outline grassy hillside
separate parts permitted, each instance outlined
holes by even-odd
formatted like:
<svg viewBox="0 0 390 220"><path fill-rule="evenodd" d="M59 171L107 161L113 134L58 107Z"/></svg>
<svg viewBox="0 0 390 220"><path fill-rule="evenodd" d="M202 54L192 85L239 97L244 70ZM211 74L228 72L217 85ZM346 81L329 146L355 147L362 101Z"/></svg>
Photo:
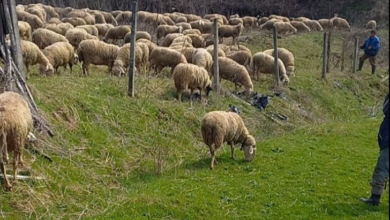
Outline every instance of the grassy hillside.
<svg viewBox="0 0 390 220"><path fill-rule="evenodd" d="M384 196L381 207L369 207L359 202L359 197L368 196L370 189L369 183L378 153L376 136L382 117L382 103L388 88L388 82L381 82L386 70L380 68L377 75L371 77L368 62L361 73L351 74L348 67L343 73L333 69L326 80L321 79L321 56L322 34L318 33L296 36L279 40L279 45L292 51L296 58L296 75L282 97L272 97L269 107L263 112L225 94L211 93L208 106L195 101L192 108L187 98L180 104L176 99L176 92L171 78L136 77L136 98L127 97L127 79L109 77L105 67L93 67L89 77L79 76L81 70L76 67L74 76L62 71L58 76L50 77L33 76L29 83L37 103L46 118L51 121L55 134L52 139L41 135L40 146L54 159L52 163L26 150L25 161L31 168L30 174L46 178L41 180L19 182L12 193L1 191L0 216L9 219L227 219L389 219L388 195ZM203 144L200 133L200 120L205 113L214 110L227 110L229 103L238 106L242 111L242 116L250 132L257 140L257 155L253 162L243 162L243 152L236 150L236 160L231 160L229 147L225 147L217 152L218 164L211 172L209 168L210 158L207 147ZM271 39L256 36L247 45L254 53L272 47ZM255 91L270 95L273 81L270 76L263 76L255 85ZM276 122L269 117L275 114L285 115L289 120ZM232 91L233 86L228 82L222 82L224 90Z"/></svg>

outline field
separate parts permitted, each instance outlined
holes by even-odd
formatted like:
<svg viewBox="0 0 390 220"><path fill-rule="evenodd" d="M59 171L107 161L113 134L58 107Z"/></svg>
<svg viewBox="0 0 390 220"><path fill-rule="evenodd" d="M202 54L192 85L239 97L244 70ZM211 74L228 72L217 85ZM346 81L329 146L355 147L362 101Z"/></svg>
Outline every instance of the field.
<svg viewBox="0 0 390 220"><path fill-rule="evenodd" d="M290 78L290 86L285 89L283 97L273 96L265 112L246 104L240 99L234 99L226 92L219 94L211 92L208 106L195 101L191 109L189 98L184 98L183 103L178 103L172 79L168 77L136 77L136 93L134 98L127 97L127 78L109 77L106 67L93 67L91 77L82 77L80 68L75 67L73 76L61 69L61 74L52 77L32 76L28 83L42 114L51 122L55 135L53 139L39 134L39 147L54 159L52 163L26 149L25 160L32 170L25 172L45 179L41 180L20 181L12 193L1 191L0 217L7 219L277 219L389 219L388 193L384 196L380 207L371 207L359 202L359 198L369 196L370 192L369 182L377 159L379 149L376 139L379 125L383 118L382 104L388 89L388 82L382 80L387 73L387 68L379 68L373 77L367 60L361 73L351 74L349 60L345 71L341 72L333 67L326 80L321 78L322 33L312 33L278 40L279 46L293 51L296 59L296 76ZM229 104L237 105L250 132L257 139L257 153L253 162L243 161L243 153L236 149L236 160L230 159L230 148L226 146L217 152L218 165L213 170L209 170L210 156L200 134L200 121L204 113L215 110L226 110ZM255 53L272 47L272 39L255 36L245 44ZM272 96L272 76L263 76L260 81L255 81L255 91ZM222 81L223 91L233 91L231 83ZM289 120L270 119L275 114L285 115Z"/></svg>

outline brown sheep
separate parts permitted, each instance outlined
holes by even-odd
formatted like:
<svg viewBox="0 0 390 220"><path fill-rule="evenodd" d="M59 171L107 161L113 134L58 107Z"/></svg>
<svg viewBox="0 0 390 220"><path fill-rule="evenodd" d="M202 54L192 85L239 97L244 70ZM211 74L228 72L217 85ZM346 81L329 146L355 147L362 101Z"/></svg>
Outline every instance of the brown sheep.
<svg viewBox="0 0 390 220"><path fill-rule="evenodd" d="M229 25L221 25L218 29L218 33L220 40L221 44L223 42L223 38L233 37L233 44L235 44L237 37L241 34L243 29L243 25L241 24L237 24L239 25L233 25L235 26Z"/></svg>

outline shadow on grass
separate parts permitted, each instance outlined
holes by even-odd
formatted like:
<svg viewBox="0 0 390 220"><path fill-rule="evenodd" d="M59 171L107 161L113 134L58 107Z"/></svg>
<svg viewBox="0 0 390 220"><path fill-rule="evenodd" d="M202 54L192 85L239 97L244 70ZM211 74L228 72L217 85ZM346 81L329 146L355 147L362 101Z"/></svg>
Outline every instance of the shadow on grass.
<svg viewBox="0 0 390 220"><path fill-rule="evenodd" d="M330 216L338 218L345 218L346 216L363 218L367 216L368 217L372 217L373 214L377 214L381 215L386 214L388 217L389 211L389 204L387 203L382 203L379 207L377 206L373 206L365 204L359 201L359 198L354 198L353 197L354 201L346 201L349 203L342 203L338 202L334 203L326 204L323 205L323 209L327 211L325 212Z"/></svg>
<svg viewBox="0 0 390 220"><path fill-rule="evenodd" d="M230 156L226 156L222 156L216 157L218 164L214 165L214 169L227 169L227 166L240 166L249 163L242 158L236 156L236 159L232 159ZM184 163L183 167L186 169L191 170L195 170L210 169L211 160L211 156L205 156L207 157L194 161L189 161L188 163Z"/></svg>

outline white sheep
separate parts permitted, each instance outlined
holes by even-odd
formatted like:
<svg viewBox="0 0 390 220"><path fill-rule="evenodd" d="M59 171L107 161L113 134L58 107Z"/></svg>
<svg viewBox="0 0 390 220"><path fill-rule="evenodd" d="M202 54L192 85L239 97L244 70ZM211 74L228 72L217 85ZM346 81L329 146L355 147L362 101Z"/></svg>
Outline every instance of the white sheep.
<svg viewBox="0 0 390 220"><path fill-rule="evenodd" d="M239 64L243 66L248 70L249 70L249 67L252 56L251 52L249 52L245 50L240 50L242 51L232 51L226 54L226 57L231 59L235 61Z"/></svg>
<svg viewBox="0 0 390 220"><path fill-rule="evenodd" d="M201 121L201 132L204 143L209 147L210 152L211 156L211 160L210 169L214 169L214 165L218 165L215 154L218 149L222 147L223 143L227 142L231 148L231 158L235 159L234 152L234 148L236 144L242 144L240 149L244 151L245 160L250 161L254 159L256 152L256 142L253 136L251 136L242 119L238 114L234 112L217 111L213 111L205 114Z"/></svg>
<svg viewBox="0 0 390 220"><path fill-rule="evenodd" d="M297 33L297 29L289 23L285 22L275 22L274 25L276 27L278 35L293 34Z"/></svg>
<svg viewBox="0 0 390 220"><path fill-rule="evenodd" d="M220 80L223 79L228 80L234 83L235 85L235 90L237 93L238 87L244 86L245 88L245 95L248 96L252 94L253 90L253 86L252 81L248 72L246 68L233 60L229 58L223 57L219 57L218 60L219 74ZM212 75L214 75L214 68L212 68Z"/></svg>
<svg viewBox="0 0 390 220"><path fill-rule="evenodd" d="M207 50L202 48L199 48L195 50L192 55L192 59L191 63L200 67L202 67L206 69L206 70L209 74L211 77L211 69L213 65L213 58Z"/></svg>
<svg viewBox="0 0 390 220"><path fill-rule="evenodd" d="M312 31L323 31L323 27L321 25L317 20L304 20L303 23L307 25L310 29Z"/></svg>
<svg viewBox="0 0 390 220"><path fill-rule="evenodd" d="M278 57L283 63L286 69L286 73L289 77L290 75L294 76L296 74L294 73L295 67L295 60L294 56L292 52L284 48L278 48ZM274 49L264 50L263 52L274 57Z"/></svg>
<svg viewBox="0 0 390 220"><path fill-rule="evenodd" d="M31 112L27 102L24 97L14 92L7 91L0 94L0 168L5 179L6 189L12 191L12 186L10 183L6 174L5 164L8 164L8 153L13 153L13 170L14 182L17 182L18 164L23 165L23 150L29 134L32 130L33 126L33 121Z"/></svg>
<svg viewBox="0 0 390 220"><path fill-rule="evenodd" d="M174 69L178 64L183 63L188 63L184 55L174 49L162 47L158 47L154 49L153 50L150 55L150 63L151 67L154 67L155 73L157 75L159 75L164 67L171 67L171 73L172 75Z"/></svg>
<svg viewBox="0 0 390 220"><path fill-rule="evenodd" d="M253 55L250 66L254 79L260 80L259 79L259 75L260 73L269 74L274 74L274 57L263 52L258 52ZM279 75L281 82L287 84L289 83L289 79L286 73L286 70L284 65L282 61L278 58Z"/></svg>
<svg viewBox="0 0 390 220"><path fill-rule="evenodd" d="M31 65L40 64L40 66L44 67L44 71L50 72L54 71L53 66L52 66L47 58L38 47L35 43L29 41L21 40L20 40L22 56L23 58L23 62L26 67L27 73L27 80L29 77L30 71L29 66Z"/></svg>
<svg viewBox="0 0 390 220"><path fill-rule="evenodd" d="M130 48L131 44L130 43L126 43L121 47L120 48L114 61L114 64L112 70L112 74L118 76L122 76L126 75L127 69L129 65L130 57ZM137 42L135 48L135 66L141 73L146 71L147 66L149 58L149 48L146 44L141 42Z"/></svg>
<svg viewBox="0 0 390 220"><path fill-rule="evenodd" d="M123 25L119 26L113 27L109 29L108 30L105 35L103 39L104 42L110 43L114 43L115 41L124 39L124 38L128 32L132 32L131 31L130 27L125 25Z"/></svg>
<svg viewBox="0 0 390 220"><path fill-rule="evenodd" d="M70 44L74 46L77 49L81 41L90 39L91 40L98 40L100 39L96 36L89 34L86 30L79 28L72 28L74 29L69 29L65 34L66 39L68 40Z"/></svg>
<svg viewBox="0 0 390 220"><path fill-rule="evenodd" d="M171 33L181 33L183 31L183 27L179 26L162 25L159 25L157 28L156 33L157 31L157 40L158 40L163 37Z"/></svg>
<svg viewBox="0 0 390 220"><path fill-rule="evenodd" d="M192 103L193 93L197 88L200 92L200 97L202 101L202 91L206 90L206 97L208 97L210 91L212 90L211 85L212 83L206 69L193 64L188 64L180 63L174 68L173 75L174 83L177 90L178 95L178 99L181 103L182 99L182 94L184 90L190 89L190 98Z"/></svg>
<svg viewBox="0 0 390 220"><path fill-rule="evenodd" d="M29 40L31 37L32 32L30 24L26 22L22 21L18 21L18 25L19 31L20 39L25 40Z"/></svg>
<svg viewBox="0 0 390 220"><path fill-rule="evenodd" d="M372 30L376 30L377 24L375 20L370 20L370 22L369 20L365 26L366 28Z"/></svg>
<svg viewBox="0 0 390 220"><path fill-rule="evenodd" d="M68 42L68 41L65 36L44 28L39 28L35 30L34 30L32 34L32 42L33 42L41 49L43 49L48 46L54 43L59 42Z"/></svg>
<svg viewBox="0 0 390 220"><path fill-rule="evenodd" d="M57 42L47 47L42 51L53 67L56 73L58 71L58 67L63 66L66 70L66 66L69 65L70 69L70 74L72 74L72 66L78 62L78 57L74 50L73 46L70 43L66 42ZM46 70L44 65L40 65L40 71L46 73L46 75L52 75L54 72Z"/></svg>
<svg viewBox="0 0 390 220"><path fill-rule="evenodd" d="M290 24L297 29L298 32L302 32L302 33L306 32L310 32L311 31L310 27L309 27L304 23L300 21L291 21Z"/></svg>
<svg viewBox="0 0 390 220"><path fill-rule="evenodd" d="M82 67L84 75L89 75L89 64L100 65L104 65L108 66L109 73L111 71L118 52L119 51L119 47L115 45L102 42L98 40L85 40L81 41L77 50L77 54L80 62L83 62Z"/></svg>

